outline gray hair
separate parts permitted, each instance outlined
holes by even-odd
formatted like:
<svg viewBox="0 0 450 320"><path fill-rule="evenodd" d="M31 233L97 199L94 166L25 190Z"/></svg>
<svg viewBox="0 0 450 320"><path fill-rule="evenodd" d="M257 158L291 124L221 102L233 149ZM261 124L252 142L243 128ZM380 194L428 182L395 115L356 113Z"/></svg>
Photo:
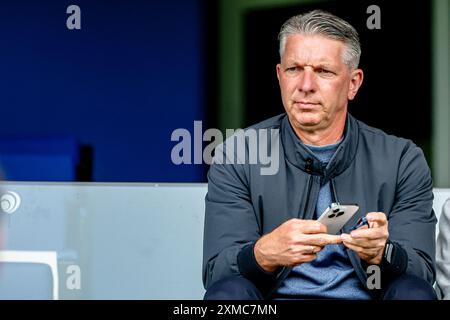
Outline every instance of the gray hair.
<svg viewBox="0 0 450 320"><path fill-rule="evenodd" d="M320 35L329 39L341 41L345 44L345 50L343 54L343 61L351 69L355 69L358 67L361 53L361 50L358 33L348 22L330 13L320 10L315 10L305 14L297 15L292 17L283 24L279 33L278 38L280 46L279 48L280 58L283 56L285 48L287 37L294 34L313 35Z"/></svg>

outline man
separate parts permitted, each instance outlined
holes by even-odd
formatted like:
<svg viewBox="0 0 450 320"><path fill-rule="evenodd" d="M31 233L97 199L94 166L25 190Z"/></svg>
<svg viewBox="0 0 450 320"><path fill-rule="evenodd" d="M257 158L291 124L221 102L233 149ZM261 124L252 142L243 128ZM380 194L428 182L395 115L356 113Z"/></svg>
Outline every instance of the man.
<svg viewBox="0 0 450 320"><path fill-rule="evenodd" d="M331 14L318 10L293 17L282 26L279 36L281 60L276 69L286 113L251 127L257 130L276 129L280 137L269 142L272 150L279 148L279 165L277 174L261 175L260 165L238 164L218 161L211 166L208 176L204 240L203 280L206 290L205 299L307 299L311 298L352 299L434 299L435 295L431 285L435 279L435 217L432 208L432 183L430 172L421 150L410 141L388 135L353 118L347 111L348 101L354 99L363 80L363 72L358 66L361 51L357 31L345 21ZM341 234L329 235L325 226L315 220L331 203L358 204L360 209L343 228ZM372 264L380 269L381 289L368 287L368 269ZM369 228L363 227L350 233L350 228L364 215L369 222ZM223 147L217 149L216 160L222 156Z"/></svg>

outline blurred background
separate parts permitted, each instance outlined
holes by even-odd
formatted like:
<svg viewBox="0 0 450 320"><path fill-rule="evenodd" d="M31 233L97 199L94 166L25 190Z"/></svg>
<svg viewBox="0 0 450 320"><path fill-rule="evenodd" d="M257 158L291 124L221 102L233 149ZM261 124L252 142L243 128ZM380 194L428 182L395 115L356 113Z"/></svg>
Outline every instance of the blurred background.
<svg viewBox="0 0 450 320"><path fill-rule="evenodd" d="M194 120L202 121L203 128L242 128L283 112L274 66L279 61L277 35L281 25L290 16L317 8L325 9L342 17L354 25L360 34L362 46L361 68L365 71L364 83L356 99L350 106L350 112L359 119L388 133L411 139L422 148L432 169L436 187L450 187L450 53L449 0L424 1L344 0L318 1L290 0L137 0L59 1L3 0L0 5L0 104L2 119L0 130L0 165L7 180L20 181L179 182L206 182L207 165L174 165L170 159L171 149L178 143L171 140L171 133L178 128L186 128L194 136ZM67 6L75 4L81 8L81 30L70 30L66 28ZM381 11L381 29L369 30L366 23L370 15L366 9L371 5L378 5Z"/></svg>

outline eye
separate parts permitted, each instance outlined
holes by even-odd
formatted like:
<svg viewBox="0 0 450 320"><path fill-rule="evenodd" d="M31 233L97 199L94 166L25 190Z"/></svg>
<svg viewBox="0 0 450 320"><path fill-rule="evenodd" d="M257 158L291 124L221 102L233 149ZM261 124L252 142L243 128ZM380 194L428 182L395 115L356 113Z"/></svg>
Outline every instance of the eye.
<svg viewBox="0 0 450 320"><path fill-rule="evenodd" d="M293 72L297 70L297 67L289 67L285 69L287 70L285 71L289 72Z"/></svg>
<svg viewBox="0 0 450 320"><path fill-rule="evenodd" d="M325 76L330 76L334 75L334 72L328 69L323 68L319 68L315 71L319 74Z"/></svg>

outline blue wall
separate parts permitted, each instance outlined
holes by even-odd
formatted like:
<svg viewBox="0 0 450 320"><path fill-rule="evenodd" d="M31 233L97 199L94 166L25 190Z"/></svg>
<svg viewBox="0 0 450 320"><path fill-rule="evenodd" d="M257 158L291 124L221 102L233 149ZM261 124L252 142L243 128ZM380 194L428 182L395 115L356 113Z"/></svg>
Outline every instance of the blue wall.
<svg viewBox="0 0 450 320"><path fill-rule="evenodd" d="M0 100L1 116L0 137L14 135L55 135L74 136L80 143L92 145L94 149L93 180L98 181L202 181L204 169L203 165L179 166L173 165L169 154L175 143L170 141L172 130L182 127L192 130L194 120L204 120L204 21L201 0L101 1L9 1L0 3ZM66 9L71 3L81 7L81 30L67 30L66 25Z"/></svg>

